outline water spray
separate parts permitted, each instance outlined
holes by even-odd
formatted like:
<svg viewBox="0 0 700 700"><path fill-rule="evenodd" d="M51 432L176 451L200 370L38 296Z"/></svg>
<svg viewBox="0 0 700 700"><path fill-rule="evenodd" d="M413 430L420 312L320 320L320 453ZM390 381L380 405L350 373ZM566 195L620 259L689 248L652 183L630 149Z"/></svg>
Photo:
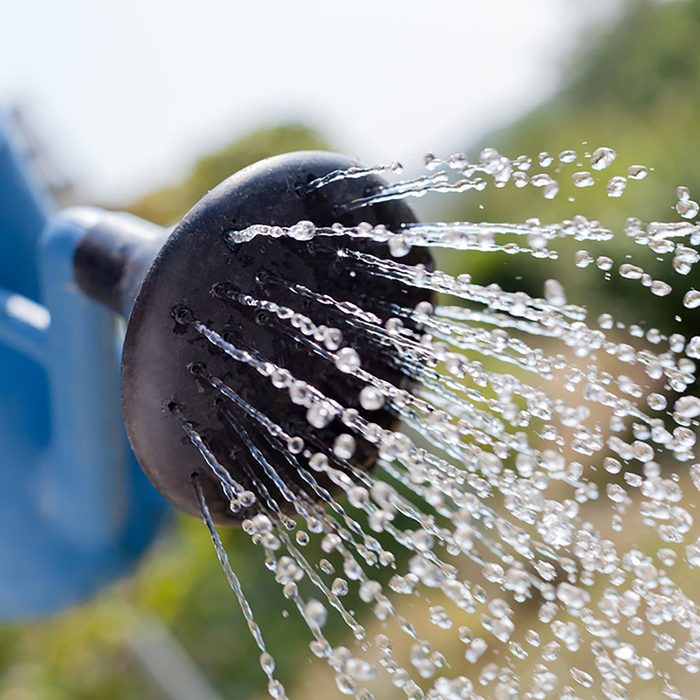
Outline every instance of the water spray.
<svg viewBox="0 0 700 700"><path fill-rule="evenodd" d="M509 158L487 148L474 163L462 155L426 158L427 173L397 182L380 177L395 166L365 168L337 154L299 153L270 159L241 171L210 192L170 233L125 216L76 209L45 228L40 268L54 285L13 291L0 318L3 343L39 360L39 314L60 353L51 355L64 404L72 381L84 405L55 404L55 419L75 446L88 427L90 449L69 464L65 452L54 455L52 476L38 458L28 473L44 490L41 500L27 488L25 505L37 515L31 557L15 571L0 567L3 593L31 569L61 573L57 561L44 556L49 534L73 560L83 562L80 591L68 578L51 594L54 608L80 597L125 570L156 532L163 507L149 505L148 518L134 504L155 502L143 481L115 491L132 471L120 426L80 372L97 365L94 353L121 343L115 316L128 317L121 361L121 398L130 444L149 480L177 508L203 519L258 650L271 697L288 697L216 526L241 526L260 550L264 565L308 628L310 652L328 666L337 692L363 700L395 694L408 698L635 697L647 691L678 699L700 666L698 605L692 594L692 573L700 564L700 547L693 516L700 465L694 464L700 401L693 393L700 338L622 321L569 302L564 284L549 278L540 296L477 283L467 272L453 276L435 267L429 250L475 251L556 260L562 241L576 241L571 268L590 268L642 286L651 299L670 295L673 286L628 259L621 263L595 248L613 240L614 231L581 215L556 223L417 222L405 199L510 186L540 188L545 199L557 198L565 176L574 188L588 188L617 164L615 151L604 146L591 152ZM699 259L698 205L685 188L677 189L677 221L645 223L628 218L624 234L685 276ZM606 195L617 199L649 170L632 163L605 180ZM16 608L3 601L3 615L41 612L48 595L39 587L16 593ZM348 629L348 645L336 645L323 633L328 615L337 616ZM106 470L94 472L104 445L121 446ZM692 313L700 299L691 287L681 302ZM347 604L354 594L364 609ZM311 557L313 541L324 555ZM14 556L5 544L3 563Z"/></svg>

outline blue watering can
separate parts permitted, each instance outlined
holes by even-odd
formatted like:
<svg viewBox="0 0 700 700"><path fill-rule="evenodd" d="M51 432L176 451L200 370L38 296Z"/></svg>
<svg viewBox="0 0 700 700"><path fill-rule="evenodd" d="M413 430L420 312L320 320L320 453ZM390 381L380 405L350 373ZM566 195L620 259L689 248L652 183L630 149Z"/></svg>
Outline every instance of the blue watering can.
<svg viewBox="0 0 700 700"><path fill-rule="evenodd" d="M132 568L156 534L169 508L141 471L126 438L119 400L119 365L124 330L119 315L80 292L74 280L74 251L88 230L105 222L139 228L147 238L163 239L163 230L133 217L84 208L57 213L49 195L32 177L30 165L11 138L12 124L0 114L0 534L0 618L10 619L47 614L83 599Z"/></svg>
<svg viewBox="0 0 700 700"><path fill-rule="evenodd" d="M257 316L233 312L221 297L222 282L253 293L269 275L344 298L359 293L356 278L334 274L338 249L292 239L275 242L264 236L242 246L228 244L229 233L262 222L281 227L312 220L319 226L383 223L392 230L416 218L404 202L386 202L339 214L339 206L384 183L374 175L344 179L334 175L358 164L343 155L303 151L265 159L230 177L208 193L171 232L129 215L83 207L56 213L48 195L41 190L9 137L9 126L0 122L0 533L0 619L43 615L81 600L129 570L151 542L170 509L151 483L176 507L197 517L200 512L192 481L196 480L216 523L237 526L249 511L235 492L257 466L242 457L245 435L193 372L204 360L212 371L234 383L237 391L282 425L294 420L275 393L264 390L257 371L232 365L226 352L211 352L193 320L194 308L201 319L300 376L310 371L314 361ZM425 296L390 281L372 280L372 297L413 306ZM275 454L273 470L291 485L300 479L283 455ZM357 398L359 387L329 378L344 405ZM394 383L402 380L386 362L377 362L373 371ZM356 456L365 469L372 466L374 451L363 448ZM410 262L431 265L428 252L412 252ZM330 445L342 425L317 434ZM384 411L373 419L390 426L394 416ZM229 490L221 489L221 474L227 474ZM327 181L322 190L309 184Z"/></svg>

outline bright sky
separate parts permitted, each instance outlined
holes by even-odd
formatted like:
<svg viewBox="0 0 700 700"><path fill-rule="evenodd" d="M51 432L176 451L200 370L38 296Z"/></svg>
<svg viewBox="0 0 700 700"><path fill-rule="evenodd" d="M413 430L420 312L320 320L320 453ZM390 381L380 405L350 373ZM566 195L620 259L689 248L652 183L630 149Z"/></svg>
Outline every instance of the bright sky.
<svg viewBox="0 0 700 700"><path fill-rule="evenodd" d="M0 1L0 102L20 101L59 161L88 196L116 203L178 178L201 152L220 146L254 127L294 119L316 126L341 150L369 162L417 156L428 150L447 151L464 146L534 105L555 88L567 52L578 43L593 19L609 16L612 3L601 0L577 3L566 0L284 0L63 0Z"/></svg>

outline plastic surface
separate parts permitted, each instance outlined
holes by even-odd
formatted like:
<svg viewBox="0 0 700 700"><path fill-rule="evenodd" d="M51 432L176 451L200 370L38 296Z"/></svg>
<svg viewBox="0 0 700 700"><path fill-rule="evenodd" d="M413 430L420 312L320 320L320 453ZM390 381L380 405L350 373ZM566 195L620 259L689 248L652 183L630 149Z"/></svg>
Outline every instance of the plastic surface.
<svg viewBox="0 0 700 700"><path fill-rule="evenodd" d="M43 615L82 600L130 569L153 538L167 510L163 500L144 478L128 445L119 406L119 366L124 327L113 312L80 294L73 280L74 249L89 229L108 215L96 210L76 210L54 217L46 196L35 187L0 123L0 533L0 618L9 619Z"/></svg>
<svg viewBox="0 0 700 700"><path fill-rule="evenodd" d="M92 226L76 247L74 259L74 272L76 283L86 295L128 318L144 278L154 259L167 237L167 230L155 225L148 224L139 218L123 213L104 214L96 225Z"/></svg>
<svg viewBox="0 0 700 700"><path fill-rule="evenodd" d="M367 335L329 307L311 303L291 291L289 285L300 284L319 293L354 302L386 319L392 315L388 305L394 303L412 307L430 293L370 275L337 255L343 245L387 257L387 246L356 239L320 237L307 241L261 236L243 244L227 245L226 232L258 223L288 226L307 219L322 227L338 222L350 225L365 221L393 228L416 219L404 202L388 202L341 215L337 208L383 183L377 176L339 180L311 192L306 187L311 180L356 164L345 156L319 152L298 152L270 158L240 171L207 194L181 221L159 253L142 286L129 321L123 359L122 394L127 429L139 461L157 488L179 508L196 516L199 512L190 477L197 472L213 516L220 524L237 525L247 512L232 513L220 486L196 448L189 441L173 408L200 433L218 461L238 482L254 490L251 473L256 475L274 494L278 493L246 446L240 426L292 490L307 490L294 464L270 446L258 424L244 416L205 379L196 378L189 369L193 363L224 382L259 411L292 435L329 445L346 429L337 418L325 428L310 432L303 408L290 402L286 392L275 389L266 378L208 343L186 318L188 313L240 347L290 370L295 377L311 383L344 406L359 408L358 397L363 384L285 333L285 324L276 321L273 315L250 310L224 297L227 290L265 299L308 313L319 325L341 326L345 342L360 351L366 370L397 385L407 385L407 378ZM372 468L377 450L361 439L353 459L360 468ZM367 418L386 427L395 422L390 412L380 409ZM431 264L427 250L416 248L403 262ZM188 309L180 321L176 309Z"/></svg>
<svg viewBox="0 0 700 700"><path fill-rule="evenodd" d="M12 138L13 131L11 122L0 112L0 285L36 302L41 302L41 285L37 257L39 239L46 222L53 212L54 206L49 195L40 185L26 166L25 158Z"/></svg>

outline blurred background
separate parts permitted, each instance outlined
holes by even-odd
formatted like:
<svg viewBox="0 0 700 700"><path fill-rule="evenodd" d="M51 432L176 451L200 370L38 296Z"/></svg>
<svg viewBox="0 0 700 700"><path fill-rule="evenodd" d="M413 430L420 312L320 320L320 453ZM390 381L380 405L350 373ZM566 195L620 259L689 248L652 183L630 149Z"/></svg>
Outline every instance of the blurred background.
<svg viewBox="0 0 700 700"><path fill-rule="evenodd" d="M303 0L258 3L70 0L58 3L0 2L0 100L33 146L37 162L63 205L90 203L127 210L164 225L175 221L209 189L242 166L278 152L328 147L372 163L397 159L419 164L426 150L444 155L463 150L472 158L487 144L510 156L610 145L618 151L618 162L649 164L655 173L626 194L624 210L646 220L671 216L676 184L700 189L700 51L700 0L605 0L576 3L558 0L425 3L415 0L339 3ZM0 700L251 698L266 696L256 650L216 561L202 523L178 515L136 572L89 603L46 620L0 627ZM320 697L324 671L310 659L303 625L292 615L246 535L226 531L225 542L273 654L291 697ZM520 221L532 216L555 222L580 211L615 225L625 220L616 201L587 192L546 201L536 189L510 189L418 203L424 218ZM468 270L478 279L541 294L543 280L558 274L524 257L472 256L467 260L453 254L442 266L451 272ZM640 286L613 279L602 287L600 273L580 271L573 301L607 298L606 310L622 316L650 298ZM643 309L646 321L663 326L679 306L677 297ZM573 266L572 254L557 263L561 280ZM329 637L339 643L343 630L330 628ZM658 262L649 257L643 263L652 274Z"/></svg>

